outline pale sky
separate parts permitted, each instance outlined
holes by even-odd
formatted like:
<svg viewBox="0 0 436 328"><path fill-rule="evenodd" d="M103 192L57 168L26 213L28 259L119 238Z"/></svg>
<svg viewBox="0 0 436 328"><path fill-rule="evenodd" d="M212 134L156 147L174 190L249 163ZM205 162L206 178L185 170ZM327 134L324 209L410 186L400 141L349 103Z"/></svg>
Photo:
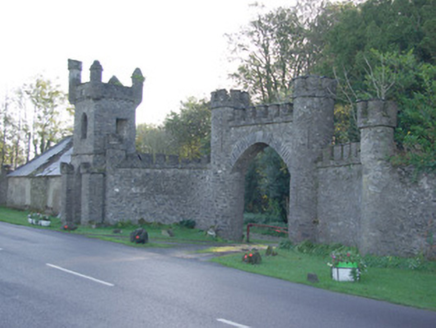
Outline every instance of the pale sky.
<svg viewBox="0 0 436 328"><path fill-rule="evenodd" d="M97 0L2 0L0 6L0 96L3 101L6 92L29 81L38 74L60 83L66 93L68 77L67 58L83 61L82 82L89 81L89 68L94 60L99 60L103 68L103 81L107 82L115 74L123 85L131 86L130 77L136 67L140 68L145 77L143 102L137 109L137 123L161 123L170 111L178 111L180 102L190 96L209 98L212 91L222 88L230 89L235 85L226 78L232 67L228 62L228 45L224 34L237 32L256 15L256 10L248 6L255 0ZM262 0L268 10L278 6L292 6L295 0Z"/></svg>

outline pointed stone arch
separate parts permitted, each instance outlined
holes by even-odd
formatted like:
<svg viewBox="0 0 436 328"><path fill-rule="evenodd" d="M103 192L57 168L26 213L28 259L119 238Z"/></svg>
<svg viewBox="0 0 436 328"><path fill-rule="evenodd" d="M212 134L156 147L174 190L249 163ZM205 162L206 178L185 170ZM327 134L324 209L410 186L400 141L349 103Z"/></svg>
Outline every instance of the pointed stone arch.
<svg viewBox="0 0 436 328"><path fill-rule="evenodd" d="M230 157L230 166L233 172L236 170L240 170L244 168L247 163L257 155L257 153L268 146L274 149L280 156L287 166L289 171L291 167L291 150L290 146L285 144L282 140L280 140L271 133L262 131L258 131L245 136L236 143L233 148Z"/></svg>
<svg viewBox="0 0 436 328"><path fill-rule="evenodd" d="M317 160L322 154L322 150L331 142L334 130L333 119L336 81L330 79L313 76L294 78L293 102L285 104L274 104L251 106L247 92L218 90L212 94L211 101L212 114L211 153L211 184L213 192L214 218L221 225L223 233L231 239L240 239L242 227L243 199L244 174L248 163L258 152L267 146L273 148L286 164L291 176L289 197L290 201L288 219L290 235L297 241L307 239L315 241L317 237L317 209L316 202L318 190L317 177Z"/></svg>

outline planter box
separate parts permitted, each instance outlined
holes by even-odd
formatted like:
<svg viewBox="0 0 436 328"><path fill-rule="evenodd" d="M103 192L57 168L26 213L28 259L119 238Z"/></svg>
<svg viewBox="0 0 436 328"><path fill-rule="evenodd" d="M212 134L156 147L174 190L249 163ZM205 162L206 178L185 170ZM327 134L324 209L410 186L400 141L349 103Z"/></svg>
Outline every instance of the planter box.
<svg viewBox="0 0 436 328"><path fill-rule="evenodd" d="M339 262L337 266L331 268L332 272L332 279L336 281L342 281L340 282L346 281L351 282L358 281L360 277L360 271L356 262ZM353 271L354 269L356 273L355 278L353 275Z"/></svg>
<svg viewBox="0 0 436 328"><path fill-rule="evenodd" d="M51 221L45 220L40 220L39 223L39 225L44 226L50 226Z"/></svg>

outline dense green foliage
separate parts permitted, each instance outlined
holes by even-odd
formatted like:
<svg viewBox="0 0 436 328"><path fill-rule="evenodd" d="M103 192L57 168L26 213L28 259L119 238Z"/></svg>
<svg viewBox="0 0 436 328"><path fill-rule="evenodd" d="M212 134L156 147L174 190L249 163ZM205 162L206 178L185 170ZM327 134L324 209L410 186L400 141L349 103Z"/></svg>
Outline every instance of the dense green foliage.
<svg viewBox="0 0 436 328"><path fill-rule="evenodd" d="M348 4L343 6L335 5L337 9L336 21L325 36L325 46L322 52L324 56L314 68L314 72L336 77L339 82L339 100L349 108L350 124L343 126L339 140L343 141L359 139L355 123L355 112L354 103L359 99L377 98L396 101L399 106L399 122L395 136L399 151L394 159L394 163L407 165L412 164L419 170L432 170L436 169L435 123L436 115L435 96L436 42L433 34L436 29L436 1L432 0L409 1L405 0L390 1L386 0L369 0L359 5Z"/></svg>
<svg viewBox="0 0 436 328"><path fill-rule="evenodd" d="M210 123L211 113L208 102L205 99L199 100L194 97L189 97L186 101L182 101L179 112L172 111L167 115L163 124L159 126L145 124L141 124L137 126L136 149L140 152L154 154L178 155L182 159L196 159L210 154L210 139L211 127Z"/></svg>
<svg viewBox="0 0 436 328"><path fill-rule="evenodd" d="M399 101L402 109L399 116L399 126L396 130L396 139L401 146L402 152L393 158L394 163L403 164L412 164L419 170L436 170L436 65L422 63L415 66L417 71L416 77L420 80L420 90L413 91L410 97L399 95Z"/></svg>
<svg viewBox="0 0 436 328"><path fill-rule="evenodd" d="M180 157L183 158L194 159L210 153L210 142L211 122L210 124L211 113L209 106L206 100L198 100L193 97L189 97L186 102L181 102L180 112L171 112L166 118L164 122L164 129L169 135L171 144L175 146Z"/></svg>
<svg viewBox="0 0 436 328"><path fill-rule="evenodd" d="M264 214L252 222L263 223L278 221L287 222L287 217L289 205L289 191L290 175L286 165L274 149L267 147L264 151L258 154L248 167L245 179L245 212Z"/></svg>
<svg viewBox="0 0 436 328"><path fill-rule="evenodd" d="M153 154L153 155L161 153L162 154L177 154L177 150L171 143L168 134L162 126L151 125L144 123L137 125L136 130L136 148L138 152L142 153Z"/></svg>

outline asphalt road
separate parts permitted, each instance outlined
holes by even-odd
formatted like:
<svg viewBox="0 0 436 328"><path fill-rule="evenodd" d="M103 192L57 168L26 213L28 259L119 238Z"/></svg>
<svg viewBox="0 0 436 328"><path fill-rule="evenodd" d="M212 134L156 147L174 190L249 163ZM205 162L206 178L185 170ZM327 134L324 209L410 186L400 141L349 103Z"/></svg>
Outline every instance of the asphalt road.
<svg viewBox="0 0 436 328"><path fill-rule="evenodd" d="M254 327L286 327L367 328L436 327L436 313L327 291L239 271L203 261L172 256L165 250L138 249L60 232L41 230L0 223L0 327L5 328L118 327Z"/></svg>

